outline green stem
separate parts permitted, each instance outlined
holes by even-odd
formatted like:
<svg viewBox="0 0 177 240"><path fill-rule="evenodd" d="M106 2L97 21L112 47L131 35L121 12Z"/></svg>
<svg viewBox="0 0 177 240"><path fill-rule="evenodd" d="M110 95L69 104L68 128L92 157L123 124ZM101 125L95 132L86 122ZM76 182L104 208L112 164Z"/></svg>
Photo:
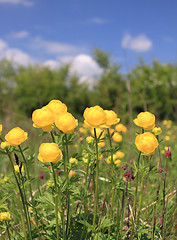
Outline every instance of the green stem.
<svg viewBox="0 0 177 240"><path fill-rule="evenodd" d="M17 177L15 173L14 166L12 161L11 156L8 152L7 154L8 156L10 161L13 173L15 178L16 184L19 190L23 206L25 214L27 225L29 235L29 239L32 240L31 226L30 223L29 215L28 215L26 206L23 194L19 183Z"/></svg>
<svg viewBox="0 0 177 240"><path fill-rule="evenodd" d="M66 147L65 145L66 157L66 182L68 187L69 181L69 174L68 176L69 172L68 166L69 164L69 154L68 143L67 134L65 134L65 139ZM66 211L67 215L66 230L66 235L68 238L69 230L69 226L68 226L70 222L70 195L68 189L67 192L67 207Z"/></svg>
<svg viewBox="0 0 177 240"><path fill-rule="evenodd" d="M110 219L113 219L113 210L114 202L115 194L115 190L114 175L114 168L113 155L113 151L111 137L110 132L108 127L107 130L108 136L110 148L111 158L111 162L112 178L112 195L111 204L110 215ZM111 229L111 225L109 228L109 237L110 235Z"/></svg>
<svg viewBox="0 0 177 240"><path fill-rule="evenodd" d="M9 229L9 225L6 221L6 228L9 240L11 240Z"/></svg>
<svg viewBox="0 0 177 240"><path fill-rule="evenodd" d="M55 170L53 164L54 163L51 163L53 176L55 187L55 208L56 222L56 228L57 236L57 240L59 240L59 233L58 218L58 189L57 185L56 176Z"/></svg>
<svg viewBox="0 0 177 240"><path fill-rule="evenodd" d="M133 213L135 217L136 213L135 215L135 209L137 198L138 187L139 175L139 166L141 153L140 151L139 154L137 164L137 169L136 184L135 195L134 199L133 208Z"/></svg>
<svg viewBox="0 0 177 240"><path fill-rule="evenodd" d="M96 181L95 194L94 209L93 225L97 224L96 223L97 210L98 200L98 188L99 172L99 166L98 151L98 141L96 133L96 128L94 128L94 136L95 140L96 156Z"/></svg>
<svg viewBox="0 0 177 240"><path fill-rule="evenodd" d="M20 145L18 146L21 154L24 161L27 174L27 175L29 182L30 197L31 197L33 212L34 212L34 216L38 232L40 236L40 240L41 239L41 235L39 231L39 224L38 220L37 211L35 207L33 194L32 193L31 178L30 174L29 173L28 164L22 150Z"/></svg>
<svg viewBox="0 0 177 240"><path fill-rule="evenodd" d="M137 215L137 228L138 230L139 223L140 213L142 201L142 198L144 186L144 180L145 178L144 173L143 173L141 181L141 186L140 190L139 203Z"/></svg>

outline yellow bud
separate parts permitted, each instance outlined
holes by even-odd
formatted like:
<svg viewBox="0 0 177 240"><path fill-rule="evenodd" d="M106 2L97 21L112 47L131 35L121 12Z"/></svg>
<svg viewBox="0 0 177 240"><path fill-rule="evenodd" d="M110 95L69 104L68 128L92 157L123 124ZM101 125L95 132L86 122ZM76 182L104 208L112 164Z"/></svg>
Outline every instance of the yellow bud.
<svg viewBox="0 0 177 240"><path fill-rule="evenodd" d="M156 135L160 135L162 133L162 129L160 127L156 127L152 130L152 134L153 133Z"/></svg>

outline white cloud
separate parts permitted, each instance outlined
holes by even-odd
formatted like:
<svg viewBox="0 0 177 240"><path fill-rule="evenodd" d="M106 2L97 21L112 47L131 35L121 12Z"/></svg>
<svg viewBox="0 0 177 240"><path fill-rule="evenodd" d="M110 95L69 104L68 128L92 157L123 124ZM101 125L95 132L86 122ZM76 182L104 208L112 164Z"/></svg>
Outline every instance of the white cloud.
<svg viewBox="0 0 177 240"><path fill-rule="evenodd" d="M11 4L15 4L13 5L21 4L25 6L30 6L34 5L34 2L33 2L29 0L0 0L0 5L1 3L4 4L8 4L6 3Z"/></svg>
<svg viewBox="0 0 177 240"><path fill-rule="evenodd" d="M152 41L144 35L142 34L136 37L132 37L130 34L126 34L123 39L121 44L123 48L125 48L140 52L149 51L152 47Z"/></svg>
<svg viewBox="0 0 177 240"><path fill-rule="evenodd" d="M36 38L35 38L31 45L32 48L41 49L46 52L52 54L76 54L80 52L86 50L80 47L75 46L68 44L57 42L48 41L41 39L43 38L38 37Z"/></svg>
<svg viewBox="0 0 177 240"><path fill-rule="evenodd" d="M100 67L94 59L88 55L82 54L81 54L77 56L72 60L70 70L70 74L72 75L74 74L79 77L80 81L81 82L85 81L90 83L92 84L96 78L98 78L101 74L102 73L102 69Z"/></svg>
<svg viewBox="0 0 177 240"><path fill-rule="evenodd" d="M107 22L107 20L101 18L95 17L96 18L92 18L91 21L92 22L98 24L103 24Z"/></svg>
<svg viewBox="0 0 177 240"><path fill-rule="evenodd" d="M8 46L6 42L1 39L0 40L0 53L8 47L6 46Z"/></svg>
<svg viewBox="0 0 177 240"><path fill-rule="evenodd" d="M58 61L54 60L48 60L44 62L43 65L45 67L47 67L51 69L52 70L58 69L60 67L60 63Z"/></svg>
<svg viewBox="0 0 177 240"><path fill-rule="evenodd" d="M0 39L0 60L4 58L5 58L10 61L13 61L15 63L26 66L29 64L32 64L34 62L30 56L26 53L19 49L11 48L9 48L7 43L4 40Z"/></svg>
<svg viewBox="0 0 177 240"><path fill-rule="evenodd" d="M14 61L13 62L21 65L28 66L28 65L33 63L33 61L32 59L29 55L22 51L18 49L9 48L11 49L6 50L3 55L3 58L5 58L10 61ZM1 55L0 57L1 59Z"/></svg>
<svg viewBox="0 0 177 240"><path fill-rule="evenodd" d="M12 32L10 35L11 37L21 39L21 38L25 38L29 36L29 32L24 30L22 31L16 32Z"/></svg>

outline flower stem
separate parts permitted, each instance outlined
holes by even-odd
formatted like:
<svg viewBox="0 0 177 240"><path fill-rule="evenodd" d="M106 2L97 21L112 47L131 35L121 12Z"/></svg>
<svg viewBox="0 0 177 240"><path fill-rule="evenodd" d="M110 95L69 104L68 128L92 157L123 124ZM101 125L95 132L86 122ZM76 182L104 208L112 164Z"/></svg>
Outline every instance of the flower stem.
<svg viewBox="0 0 177 240"><path fill-rule="evenodd" d="M13 173L15 178L16 184L19 190L23 206L25 214L27 225L29 235L29 239L32 240L31 226L30 223L29 215L27 211L27 206L26 206L22 190L21 189L20 184L15 173L14 167L11 156L8 152L7 154L8 156L10 161Z"/></svg>
<svg viewBox="0 0 177 240"><path fill-rule="evenodd" d="M114 175L114 168L113 155L113 151L111 137L110 132L108 127L107 130L108 136L110 148L111 158L111 162L112 178L112 195L111 204L110 215L110 219L113 219L113 209L115 194L115 190ZM109 228L109 237L110 235L111 229L111 225Z"/></svg>
<svg viewBox="0 0 177 240"><path fill-rule="evenodd" d="M6 222L6 228L9 240L11 240L9 229L9 223Z"/></svg>
<svg viewBox="0 0 177 240"><path fill-rule="evenodd" d="M137 164L137 169L136 184L135 195L134 199L133 208L133 213L135 217L136 213L135 215L135 209L137 198L138 187L139 175L139 166L141 154L141 152L139 152L139 154Z"/></svg>
<svg viewBox="0 0 177 240"><path fill-rule="evenodd" d="M96 223L97 210L98 200L98 188L99 172L99 166L98 151L98 141L96 133L96 128L94 128L94 136L95 140L96 156L96 181L95 194L94 209L93 225L97 224Z"/></svg>
<svg viewBox="0 0 177 240"><path fill-rule="evenodd" d="M51 163L53 176L55 187L55 208L56 222L56 228L57 236L57 240L59 240L59 233L58 218L58 189L57 185L56 176L55 170L53 164L54 163Z"/></svg>
<svg viewBox="0 0 177 240"><path fill-rule="evenodd" d="M29 173L28 164L22 150L20 145L18 146L21 154L24 161L27 174L27 175L29 182L30 197L31 197L33 212L34 212L34 216L38 232L40 236L40 240L41 238L41 236L39 230L39 224L37 215L37 211L35 207L33 194L32 193L31 178L30 174Z"/></svg>

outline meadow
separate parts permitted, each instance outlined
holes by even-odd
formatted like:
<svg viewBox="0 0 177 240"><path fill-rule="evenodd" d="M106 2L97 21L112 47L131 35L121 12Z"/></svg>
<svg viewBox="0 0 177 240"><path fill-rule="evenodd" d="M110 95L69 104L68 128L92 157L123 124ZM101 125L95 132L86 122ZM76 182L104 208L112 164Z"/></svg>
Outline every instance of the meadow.
<svg viewBox="0 0 177 240"><path fill-rule="evenodd" d="M40 108L36 109L32 112L32 118L26 118L9 123L5 122L0 125L1 150L0 201L0 235L2 239L95 239L177 239L177 188L176 171L177 167L176 156L177 152L176 141L177 125L170 120L159 121L155 115L147 111L143 111L137 114L130 127L121 120L121 115L111 110L104 110L98 105L86 108L78 121L68 110L66 105L56 98Z"/></svg>

